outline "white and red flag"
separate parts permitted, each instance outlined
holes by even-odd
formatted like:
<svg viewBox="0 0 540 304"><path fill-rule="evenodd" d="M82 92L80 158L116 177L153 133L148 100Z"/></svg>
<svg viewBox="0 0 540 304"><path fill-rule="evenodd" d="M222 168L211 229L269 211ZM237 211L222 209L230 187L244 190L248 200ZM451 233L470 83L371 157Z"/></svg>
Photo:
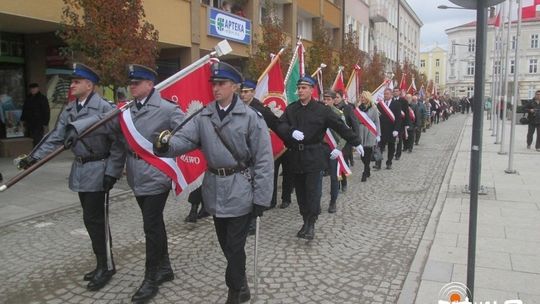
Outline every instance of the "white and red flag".
<svg viewBox="0 0 540 304"><path fill-rule="evenodd" d="M312 95L312 99L320 101L324 100L323 99L324 90L323 86L322 69L322 64L311 76L311 77L316 79L317 83L316 86L313 91Z"/></svg>
<svg viewBox="0 0 540 304"><path fill-rule="evenodd" d="M375 103L381 105L381 108L387 117L393 122L395 122L395 117L393 113L388 106L384 101L384 91L388 88L393 89L393 81L390 79L386 79L372 94Z"/></svg>
<svg viewBox="0 0 540 304"><path fill-rule="evenodd" d="M402 73L402 75L399 87L401 94L404 95L407 90L406 79L406 73Z"/></svg>
<svg viewBox="0 0 540 304"><path fill-rule="evenodd" d="M258 99L278 117L280 117L284 112L287 105L285 98L285 88L283 75L280 64L280 56L284 50L282 48L272 59L270 63L258 80L254 96ZM274 159L278 157L285 152L286 147L283 142L274 132L270 130L270 135Z"/></svg>
<svg viewBox="0 0 540 304"><path fill-rule="evenodd" d="M535 18L537 14L537 7L540 6L540 0L522 0L522 19Z"/></svg>
<svg viewBox="0 0 540 304"><path fill-rule="evenodd" d="M343 154L340 154L338 158L337 159L338 162L337 167L337 176L339 177L343 175L348 176L352 174L351 170L347 164L344 159ZM326 143L330 146L331 150L333 150L337 148L337 143L334 137L329 129L327 129L324 138Z"/></svg>
<svg viewBox="0 0 540 304"><path fill-rule="evenodd" d="M347 100L350 103L354 105L356 104L359 95L360 81L361 68L360 66L356 64L353 68L353 70L347 84L346 90Z"/></svg>
<svg viewBox="0 0 540 304"><path fill-rule="evenodd" d="M416 78L412 77L412 81L408 89L407 88L407 93L413 95L417 92L417 90L415 82L415 79Z"/></svg>

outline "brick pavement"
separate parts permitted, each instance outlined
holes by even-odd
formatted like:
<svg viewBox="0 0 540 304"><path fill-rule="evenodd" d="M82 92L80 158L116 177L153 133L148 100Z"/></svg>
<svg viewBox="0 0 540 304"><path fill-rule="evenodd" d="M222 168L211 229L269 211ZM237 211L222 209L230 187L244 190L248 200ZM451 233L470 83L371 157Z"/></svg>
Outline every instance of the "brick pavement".
<svg viewBox="0 0 540 304"><path fill-rule="evenodd" d="M259 303L396 303L435 202L444 175L466 117L458 114L448 121L435 126L426 133L412 154L404 153L400 161L395 161L393 170L372 171L372 176L367 183L360 183L360 162L357 158L347 194L340 194L338 201L338 213L334 215L326 213L329 197L329 180L325 178L323 192L323 211L316 226L316 238L309 243L294 236L302 223L295 202L286 210L277 209L266 212L261 221L261 241L259 249ZM94 267L89 240L82 222L80 208L73 208L13 224L0 229L0 277L5 278L0 286L0 303L127 303L142 280L144 269L144 239L140 212L131 193L114 196L111 211L113 249L118 271L109 284L98 292L87 292L81 275ZM165 210L165 215L169 238L169 250L176 276L174 281L163 284L153 303L222 303L227 292L224 282L225 262L215 236L211 218L192 224L182 223L188 211L188 204L177 202L171 197ZM249 281L253 293L252 268L253 237L247 243Z"/></svg>

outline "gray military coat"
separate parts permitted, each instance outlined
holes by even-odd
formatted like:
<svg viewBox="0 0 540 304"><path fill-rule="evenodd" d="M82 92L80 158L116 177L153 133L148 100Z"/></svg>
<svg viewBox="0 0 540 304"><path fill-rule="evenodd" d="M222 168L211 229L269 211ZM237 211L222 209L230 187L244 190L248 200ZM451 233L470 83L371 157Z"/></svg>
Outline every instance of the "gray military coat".
<svg viewBox="0 0 540 304"><path fill-rule="evenodd" d="M374 147L377 143L376 138L363 123L360 123L359 135L362 141L362 146L367 147ZM365 112L369 118L373 121L377 128L378 136L381 136L381 130L378 109L377 111L377 106L373 105Z"/></svg>
<svg viewBox="0 0 540 304"><path fill-rule="evenodd" d="M178 106L165 100L160 97L159 93L154 91L144 105L139 111L134 104L130 109L133 122L135 127L141 135L149 141L153 143L156 137L164 130L170 130L174 128L183 121L184 115ZM128 183L136 196L141 196L154 195L166 192L170 190L172 185L171 179L165 174L144 160L134 156L133 151L126 142L125 148L128 153L126 165ZM118 117L117 117L94 132L101 134L115 134L122 137L122 133ZM73 123L72 124L77 130L79 134L105 115L101 115L86 120Z"/></svg>
<svg viewBox="0 0 540 304"><path fill-rule="evenodd" d="M81 192L91 192L104 191L103 186L103 179L104 175L109 175L116 178L120 178L124 167L125 155L123 139L113 134L102 133L100 134L92 133L73 144L71 150L76 157L72 165L69 180L69 187L72 191ZM35 150L30 155L37 159L41 159L54 150L63 145L66 126L72 122L82 120L89 117L109 112L113 109L113 105L102 98L99 94L94 93L89 96L84 107L78 112L76 108L77 102L72 102L67 105L61 113L54 129L43 139ZM110 156L100 160L83 163L76 158L88 157L94 155L105 155L110 153Z"/></svg>
<svg viewBox="0 0 540 304"><path fill-rule="evenodd" d="M205 173L202 189L204 205L209 213L219 218L236 217L250 213L254 204L265 206L269 206L273 191L273 176L274 164L268 128L261 114L246 106L235 94L236 102L233 108L221 122L218 114L215 101L207 105L205 109L184 126L182 130L175 134L170 142L170 148L166 156L177 156L200 147L206 158L209 168L230 168L237 167L238 163L220 140L214 129L214 125L221 129L221 133L228 143L244 161L250 164L248 173L238 173L228 176L218 176L210 172Z"/></svg>

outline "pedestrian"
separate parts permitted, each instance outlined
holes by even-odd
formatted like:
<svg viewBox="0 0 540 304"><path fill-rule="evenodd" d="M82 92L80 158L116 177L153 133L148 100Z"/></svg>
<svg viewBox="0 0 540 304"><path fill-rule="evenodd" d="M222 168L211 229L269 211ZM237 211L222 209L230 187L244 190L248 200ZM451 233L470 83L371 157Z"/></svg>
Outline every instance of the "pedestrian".
<svg viewBox="0 0 540 304"><path fill-rule="evenodd" d="M375 104L373 101L373 97L369 91L362 91L360 98L360 103L359 107L360 111L364 112L369 119L373 122L376 128L376 134L369 130L368 126L363 122L360 126L359 136L362 141L361 143L364 148L364 156L362 156L362 161L364 165L364 169L362 175L361 182L365 182L370 176L370 164L374 148L381 139L381 128L380 124L379 113Z"/></svg>
<svg viewBox="0 0 540 304"><path fill-rule="evenodd" d="M430 128L431 124L431 104L428 99L425 99L423 103L424 103L425 109L426 109L424 117L423 132L427 132L425 131Z"/></svg>
<svg viewBox="0 0 540 304"><path fill-rule="evenodd" d="M485 102L485 109L487 116L487 120L491 120L492 116L492 112L491 114L492 108L492 102L491 98L488 97Z"/></svg>
<svg viewBox="0 0 540 304"><path fill-rule="evenodd" d="M73 191L78 193L83 212L83 220L92 244L92 248L96 258L97 264L95 269L85 274L83 279L88 282L87 289L91 291L99 290L107 284L116 271L111 249L112 243L108 220L108 205L106 201L106 194L121 176L126 156L123 147L123 140L113 134L103 134L91 136L72 143L65 141L72 133L68 127L68 122L77 121L95 115L106 113L113 109L113 105L101 97L95 90L96 86L99 82L99 75L89 67L80 63L74 63L70 88L71 94L77 98L74 102L69 103L61 112L55 127L26 158L22 159L19 164L20 168L26 169L38 160L43 158L62 145L67 149L71 149L75 157L71 169L69 180L69 188ZM43 122L39 122L42 127Z"/></svg>
<svg viewBox="0 0 540 304"><path fill-rule="evenodd" d="M396 140L399 135L399 129L400 131L403 120L401 114L402 110L400 102L392 100L392 89L388 88L384 92L384 100L378 103L378 109L380 114L381 138L379 145L381 152L384 152L386 146L388 146L388 151L386 163L386 169L390 170L392 167L392 161L394 156L396 144ZM382 160L376 161L376 165L373 167L377 170L381 169ZM382 103L387 106L385 108Z"/></svg>
<svg viewBox="0 0 540 304"><path fill-rule="evenodd" d="M335 131L331 130L331 133L335 139L336 147L332 149L328 144L326 145L328 158L328 174L330 178L330 200L328 209L328 213L335 213L337 210L337 201L340 185L340 180L341 175L338 171L338 157L344 154L343 151L346 143ZM337 93L331 90L324 92L323 98L324 104L328 107L345 122L344 113L335 106L337 97Z"/></svg>
<svg viewBox="0 0 540 304"><path fill-rule="evenodd" d="M336 98L334 98L334 106L342 112L345 119L346 125L353 130L355 134L359 135L360 122L353 113L355 107L351 104L347 103L343 97L343 92L340 90L336 90ZM343 150L343 157L345 161L350 167L354 166L353 147L349 143L345 143ZM342 174L340 184L342 192L346 192L347 188L347 176L343 175Z"/></svg>
<svg viewBox="0 0 540 304"><path fill-rule="evenodd" d="M320 201L322 192L322 181L323 171L327 169L328 161L327 149L323 143L323 139L327 128L334 130L344 139L352 144L359 153L363 156L363 150L358 137L352 129L348 128L341 118L325 105L311 98L316 81L308 76L300 78L297 82L297 89L299 100L289 105L280 119L279 132L290 151L289 155L297 199L303 220L303 226L297 234L298 238L313 239L315 232L315 224L321 209Z"/></svg>
<svg viewBox="0 0 540 304"><path fill-rule="evenodd" d="M415 124L415 129L414 144L418 146L422 131L424 130L424 125L426 113L426 109L424 104L423 102L418 100L418 96L415 94L412 99L412 103L416 108L415 115L416 119Z"/></svg>
<svg viewBox="0 0 540 304"><path fill-rule="evenodd" d="M404 150L408 152L408 153L412 153L413 147L415 140L416 120L417 104L413 104L413 96L407 93L405 98L408 103L407 109L409 116L408 124L405 130Z"/></svg>
<svg viewBox="0 0 540 304"><path fill-rule="evenodd" d="M535 146L536 150L540 152L540 90L537 90L533 99L526 104L525 109L528 115L528 121L527 144L527 149L530 149L533 141L533 136L536 130L536 141Z"/></svg>
<svg viewBox="0 0 540 304"><path fill-rule="evenodd" d="M171 266L168 251L168 243L166 229L163 217L163 212L172 184L172 179L158 168L159 159L145 148L145 144L152 143L161 131L165 129L173 129L182 122L184 116L178 106L161 98L158 92L154 88L157 78L157 73L151 68L137 64L128 64L129 90L134 99L134 105L92 133L114 134L126 137L127 144L124 148L127 152L126 170L128 183L133 191L142 215L146 251L144 280L131 299L133 303L146 303L158 293L160 284L174 279L174 272ZM71 123L79 134L102 117L95 116L83 121Z"/></svg>
<svg viewBox="0 0 540 304"><path fill-rule="evenodd" d="M50 110L47 97L40 92L39 84L35 83L31 83L29 86L29 93L24 101L21 118L24 123L29 136L33 141L33 146L36 147L48 130L48 126L50 118Z"/></svg>
<svg viewBox="0 0 540 304"><path fill-rule="evenodd" d="M404 148L405 142L408 137L408 130L410 127L410 114L408 110L409 106L407 99L401 96L401 90L398 88L394 88L393 93L393 99L392 97L393 102L398 102L401 106L401 111L399 115L402 119L402 122L397 140L396 150L395 155L395 160L399 160L402 154Z"/></svg>
<svg viewBox="0 0 540 304"><path fill-rule="evenodd" d="M464 102L466 110L466 113L469 114L469 111L471 107L471 102L469 97L467 96L464 97Z"/></svg>
<svg viewBox="0 0 540 304"><path fill-rule="evenodd" d="M213 217L217 237L227 262L225 281L229 289L226 303L244 303L251 298L246 276L246 262L245 245L251 218L261 216L263 212L270 204L273 182L273 159L268 128L261 114L255 111L240 100L236 92L243 79L241 74L232 66L223 62L212 64L211 80L215 100L209 104L166 143L159 141L154 141L154 150L159 156L178 156L200 147L204 154L208 163L208 170L203 181L202 190L206 209Z"/></svg>

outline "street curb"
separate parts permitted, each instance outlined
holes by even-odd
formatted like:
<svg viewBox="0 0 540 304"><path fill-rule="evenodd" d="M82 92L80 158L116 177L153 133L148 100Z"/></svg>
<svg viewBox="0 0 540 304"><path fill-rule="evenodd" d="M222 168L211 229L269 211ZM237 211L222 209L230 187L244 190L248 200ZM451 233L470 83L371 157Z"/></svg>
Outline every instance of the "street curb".
<svg viewBox="0 0 540 304"><path fill-rule="evenodd" d="M397 304L410 304L415 302L417 294L422 278L422 276L437 229L440 216L442 212L449 188L450 180L456 162L459 149L463 140L464 132L470 118L471 117L467 117L460 132L459 138L452 154L451 159L447 168L437 196L436 202L431 212L431 214L421 239L417 250L406 278L403 285Z"/></svg>
<svg viewBox="0 0 540 304"><path fill-rule="evenodd" d="M34 214L24 217L18 218L14 220L9 221L2 223L0 223L0 228L4 228L8 226L23 222L29 220L48 215L64 211L70 209L78 207L80 207L80 203L78 200L77 202L73 202L73 203L66 206L60 207L53 209L51 209ZM132 192L131 188L130 190L125 190L115 193L116 194L110 196L110 199L114 198L118 196L124 195Z"/></svg>

